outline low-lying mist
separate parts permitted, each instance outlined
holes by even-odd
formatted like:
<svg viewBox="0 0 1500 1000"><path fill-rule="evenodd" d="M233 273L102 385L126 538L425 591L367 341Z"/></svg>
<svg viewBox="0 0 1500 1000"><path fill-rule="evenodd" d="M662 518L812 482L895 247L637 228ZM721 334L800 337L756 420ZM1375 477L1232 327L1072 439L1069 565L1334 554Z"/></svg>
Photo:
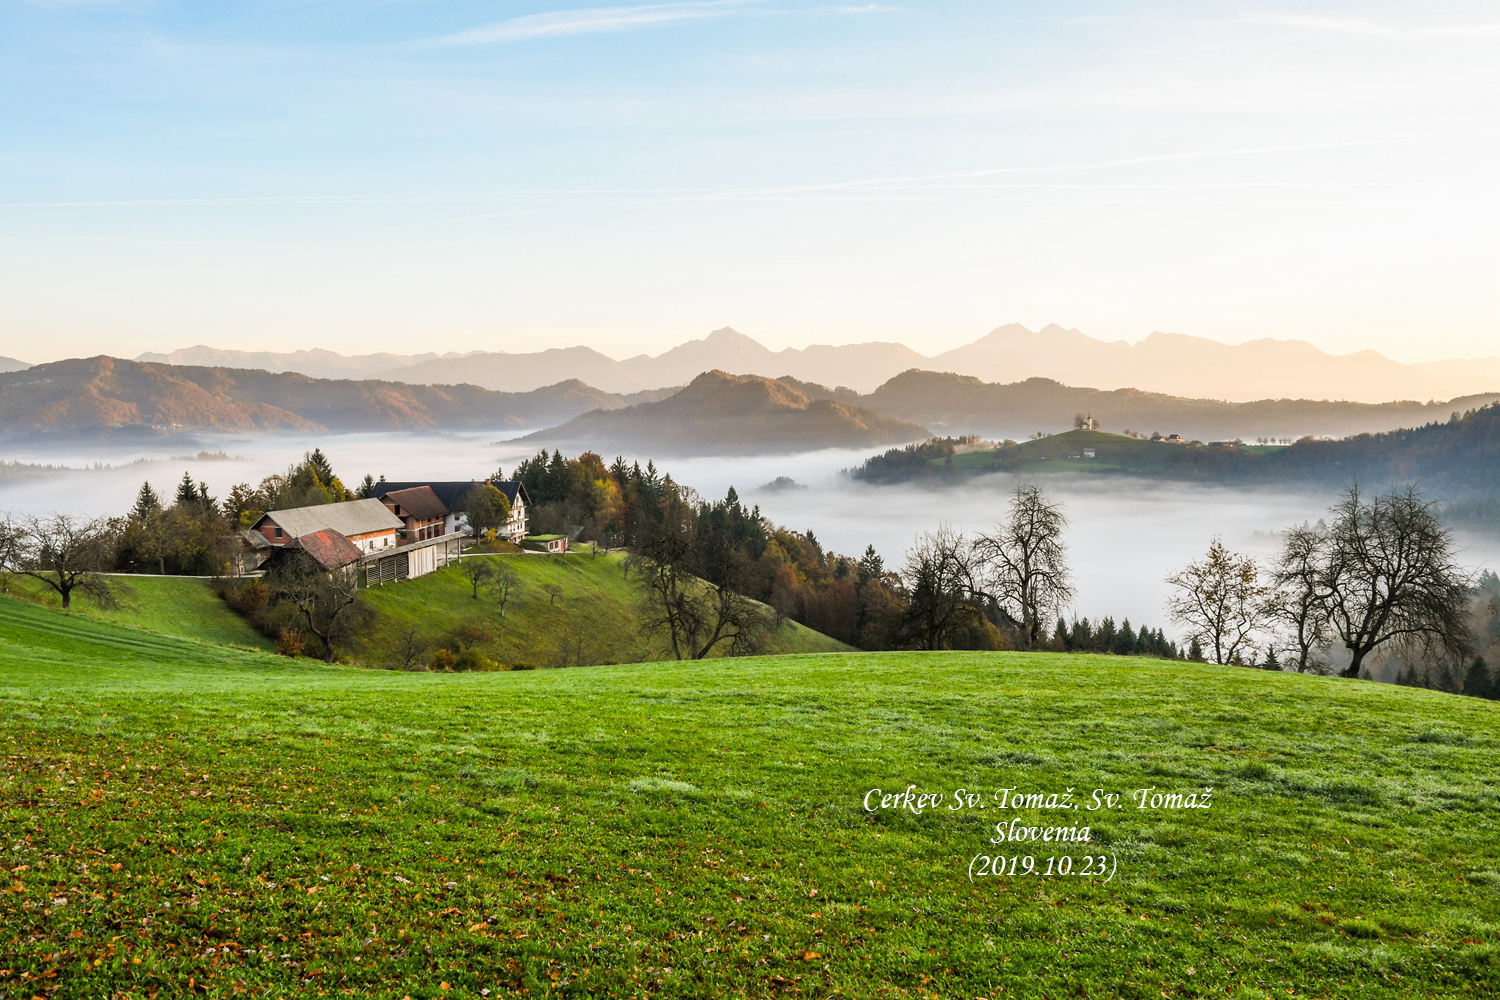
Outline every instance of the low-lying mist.
<svg viewBox="0 0 1500 1000"><path fill-rule="evenodd" d="M1168 626L1162 610L1168 572L1203 554L1215 534L1230 547L1265 557L1274 551L1279 529L1323 516L1333 494L1276 488L1241 489L1095 475L1037 477L1043 488L1066 504L1071 526L1067 538L1077 591L1076 615L1129 617L1133 625ZM232 485L282 471L315 446L322 448L346 486L355 487L366 473L393 480L483 478L501 467L508 473L533 451L495 440L516 435L510 429L480 434L354 435L217 440L194 447L230 456L216 459L178 458L190 449L138 447L123 454L115 446L85 445L9 451L6 461L68 467L68 471L36 472L0 465L0 511L41 514L61 510L97 515L124 513L145 479L167 500L185 471L222 497ZM895 569L916 535L946 522L961 530L983 530L1003 514L1016 479L1005 474L982 477L957 486L872 486L848 480L838 473L868 457L866 451L827 450L793 455L661 460L660 468L708 499L722 497L731 485L773 521L799 531L811 530L825 549L857 556L871 543ZM1474 568L1500 566L1500 539L1459 536L1460 560ZM779 477L790 477L798 486L762 489ZM649 455L626 455L645 463Z"/></svg>

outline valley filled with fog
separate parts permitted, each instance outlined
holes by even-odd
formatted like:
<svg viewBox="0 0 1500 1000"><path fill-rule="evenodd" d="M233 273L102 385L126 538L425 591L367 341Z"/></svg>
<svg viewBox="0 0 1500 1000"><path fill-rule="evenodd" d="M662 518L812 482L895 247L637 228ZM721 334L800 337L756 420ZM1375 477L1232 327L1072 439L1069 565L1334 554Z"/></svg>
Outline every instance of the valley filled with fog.
<svg viewBox="0 0 1500 1000"><path fill-rule="evenodd" d="M66 467L51 472L0 467L0 513L37 514L64 511L95 515L121 514L129 508L143 480L168 499L185 471L221 497L235 484L282 472L314 447L321 447L346 485L354 489L365 474L395 480L460 480L483 478L501 467L508 474L536 449L504 441L521 433L509 430L467 434L368 434L205 440L189 446L62 444L10 449L7 462ZM1067 539L1078 595L1075 613L1095 618L1105 614L1163 628L1164 575L1203 553L1216 533L1232 548L1262 556L1272 553L1280 528L1321 517L1333 495L1280 488L1243 489L1108 476L1040 476L1043 488L1066 503L1071 525ZM915 535L945 522L960 530L983 530L1002 514L1016 478L1005 473L982 477L957 486L870 486L839 475L868 456L869 450L824 450L793 455L668 459L658 463L661 470L707 499L721 498L730 485L774 522L799 531L812 531L824 549L856 556L872 543L892 568L898 568ZM1469 567L1500 568L1500 538L1459 535L1460 560ZM799 486L773 490L762 488L779 477L791 477ZM187 457L202 449L228 457ZM645 463L649 455L626 455Z"/></svg>

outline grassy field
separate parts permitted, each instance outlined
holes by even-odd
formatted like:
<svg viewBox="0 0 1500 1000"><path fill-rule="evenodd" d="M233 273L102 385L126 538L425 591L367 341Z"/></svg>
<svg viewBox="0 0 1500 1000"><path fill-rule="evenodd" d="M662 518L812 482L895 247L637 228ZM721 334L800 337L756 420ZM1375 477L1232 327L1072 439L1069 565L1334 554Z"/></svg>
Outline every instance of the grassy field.
<svg viewBox="0 0 1500 1000"><path fill-rule="evenodd" d="M375 615L373 628L350 651L356 662L373 666L398 665L399 634L404 626L416 625L428 647L436 646L461 629L485 636L477 646L501 665L561 666L608 662L627 662L668 657L664 643L638 635L638 594L632 582L626 579L620 554L593 556L577 554L566 556L515 555L475 556L514 569L521 582L502 615L492 593L482 589L478 599L457 565L413 580L368 589L364 595ZM767 643L767 653L825 652L847 650L848 646L789 620Z"/></svg>
<svg viewBox="0 0 1500 1000"><path fill-rule="evenodd" d="M271 650L275 645L252 629L217 596L207 580L179 577L133 576L108 577L117 595L118 608L102 608L86 595L75 592L73 599L74 611L95 618L213 644L244 647L259 650ZM49 607L59 607L57 594L35 579L11 575L8 580L8 591Z"/></svg>
<svg viewBox="0 0 1500 1000"><path fill-rule="evenodd" d="M361 671L194 643L0 599L0 995L30 997L266 996L549 996L1144 997L1482 997L1500 994L1500 705L1368 683L1128 658L1011 654L840 654L479 674ZM999 810L993 790L1125 794L1139 788L1195 794L1212 785L1211 809ZM1087 848L990 844L1000 816L1091 827ZM979 791L975 809L865 812L867 790ZM1000 855L1075 858L1073 875L969 876L973 857ZM1107 858L1113 879L1080 875L1083 854Z"/></svg>

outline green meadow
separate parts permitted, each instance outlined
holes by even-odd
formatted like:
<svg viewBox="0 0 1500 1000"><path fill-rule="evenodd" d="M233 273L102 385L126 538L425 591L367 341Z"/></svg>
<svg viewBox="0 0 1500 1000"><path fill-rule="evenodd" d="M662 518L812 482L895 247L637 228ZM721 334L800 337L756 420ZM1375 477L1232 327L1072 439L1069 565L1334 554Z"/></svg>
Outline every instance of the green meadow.
<svg viewBox="0 0 1500 1000"><path fill-rule="evenodd" d="M837 653L512 672L441 674L329 667L0 598L0 997L501 997L1488 997L1500 995L1500 707L1491 702L1376 684L1131 658L997 653ZM1125 795L1121 809L1000 810L993 791ZM1089 843L991 843L997 821L1089 826ZM945 793L937 809L865 811L867 791ZM1210 809L1136 809L1133 790L1197 795L1212 787ZM972 876L975 856L1000 856L1018 874ZM1084 855L1107 858L1108 876L1082 873ZM972 807L946 809L958 787L979 793Z"/></svg>
<svg viewBox="0 0 1500 1000"><path fill-rule="evenodd" d="M501 665L544 667L661 659L671 655L664 639L639 634L639 592L625 573L622 552L596 555L468 555L464 561L479 560L512 569L519 581L503 612L489 587L481 587L477 599L472 586L456 565L422 577L374 587L363 592L374 619L347 651L357 664L374 666L400 666L399 645L403 629L414 626L425 648L434 648L459 635ZM788 619L765 640L765 653L841 652L851 647Z"/></svg>

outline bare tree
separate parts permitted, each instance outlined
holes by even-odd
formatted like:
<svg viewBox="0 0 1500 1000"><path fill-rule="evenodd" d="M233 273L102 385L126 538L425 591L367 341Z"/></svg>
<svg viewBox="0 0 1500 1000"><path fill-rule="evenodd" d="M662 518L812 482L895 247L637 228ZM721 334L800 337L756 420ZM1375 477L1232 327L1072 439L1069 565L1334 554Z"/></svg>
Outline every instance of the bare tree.
<svg viewBox="0 0 1500 1000"><path fill-rule="evenodd" d="M460 561L460 570L471 586L472 597L477 600L480 588L494 577L494 568L488 557L471 557Z"/></svg>
<svg viewBox="0 0 1500 1000"><path fill-rule="evenodd" d="M306 630L322 642L326 662L333 662L337 645L350 635L360 618L359 591L356 574L349 568L326 573L309 557L287 559L266 577L276 599L286 601L296 608L305 622Z"/></svg>
<svg viewBox="0 0 1500 1000"><path fill-rule="evenodd" d="M980 534L974 543L974 551L987 595L1021 625L1029 648L1036 648L1043 639L1042 631L1073 597L1062 534L1068 524L1062 503L1049 500L1036 485L1019 486L1010 502L1009 517L996 525L992 534Z"/></svg>
<svg viewBox="0 0 1500 1000"><path fill-rule="evenodd" d="M1472 638L1466 612L1472 584L1452 559L1450 535L1438 519L1434 502L1424 501L1413 487L1364 503L1357 484L1350 486L1341 501L1332 508L1323 585L1331 629L1351 653L1351 661L1342 676L1357 678L1367 655L1386 644L1428 650L1436 647L1456 657L1467 654Z"/></svg>
<svg viewBox="0 0 1500 1000"><path fill-rule="evenodd" d="M0 593L8 593L10 574L16 569L21 548L19 529L8 512L0 520Z"/></svg>
<svg viewBox="0 0 1500 1000"><path fill-rule="evenodd" d="M409 624L401 627L398 631L395 652L401 663L401 670L411 670L413 662L420 658L428 650L429 644L421 635L419 628L414 624Z"/></svg>
<svg viewBox="0 0 1500 1000"><path fill-rule="evenodd" d="M719 648L733 655L752 652L774 628L774 616L768 608L739 592L738 562L699 552L694 513L685 501L675 499L665 505L663 520L642 532L641 542L626 562L637 570L636 584L642 596L641 632L667 638L675 659L703 659ZM708 562L714 579L707 581L694 574L701 563Z"/></svg>
<svg viewBox="0 0 1500 1000"><path fill-rule="evenodd" d="M109 565L114 549L115 525L105 518L85 519L66 514L55 514L44 518L29 516L10 524L12 557L16 571L39 580L58 594L63 608L69 609L74 591L85 593L103 606L116 607L115 595L106 578L99 574Z"/></svg>
<svg viewBox="0 0 1500 1000"><path fill-rule="evenodd" d="M1321 673L1327 668L1321 653L1331 641L1326 593L1323 578L1327 539L1325 533L1309 524L1289 529L1284 535L1282 548L1271 568L1272 591L1267 608L1268 615L1278 626L1295 658L1295 670L1305 673Z"/></svg>
<svg viewBox="0 0 1500 1000"><path fill-rule="evenodd" d="M521 583L519 575L509 566L503 563L498 563L490 583L490 590L498 606L501 617L505 617L505 610L508 603L520 589Z"/></svg>
<svg viewBox="0 0 1500 1000"><path fill-rule="evenodd" d="M561 585L554 583L547 583L542 585L542 590L549 595L549 606L553 605L557 599L563 595L564 589Z"/></svg>
<svg viewBox="0 0 1500 1000"><path fill-rule="evenodd" d="M970 627L980 616L975 598L974 555L968 540L944 523L936 531L920 535L914 548L908 551L906 563L901 574L909 598L897 630L898 644L930 650L944 649L952 637Z"/></svg>
<svg viewBox="0 0 1500 1000"><path fill-rule="evenodd" d="M1189 564L1165 580L1176 590L1167 600L1167 612L1172 619L1190 630L1191 636L1210 648L1215 662L1221 664L1239 662L1254 655L1254 637L1267 621L1266 606L1270 588L1262 584L1258 567L1253 557L1232 553L1216 537L1211 543L1206 560Z"/></svg>

